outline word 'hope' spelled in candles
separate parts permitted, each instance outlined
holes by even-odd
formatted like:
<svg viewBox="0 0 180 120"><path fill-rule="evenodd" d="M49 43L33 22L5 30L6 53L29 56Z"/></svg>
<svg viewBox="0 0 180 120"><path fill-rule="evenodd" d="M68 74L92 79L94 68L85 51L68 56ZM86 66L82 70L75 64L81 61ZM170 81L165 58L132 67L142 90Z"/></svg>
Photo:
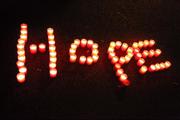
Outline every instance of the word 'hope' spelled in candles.
<svg viewBox="0 0 180 120"><path fill-rule="evenodd" d="M147 50L146 48L151 48L155 45L155 41L153 40L145 40L143 41L133 42L132 46L129 46L127 43L119 41L111 41L107 50L108 58L112 64L114 68L116 76L117 76L120 83L121 84L125 86L129 86L130 84L130 80L129 82L128 76L124 71L122 67L124 64L128 64L133 57L136 61L136 63L139 68L139 72L140 74L144 74L148 72L154 72L167 69L171 66L171 62L170 61L166 61L158 63L155 63L148 66L145 65L146 61L147 58L158 57L161 55L162 51L159 49L151 49ZM97 63L97 62L99 58L99 51L98 49L99 45L92 40L82 39L75 39L73 43L70 45L69 54L69 62L72 63L78 62L80 64L93 65L91 64ZM47 30L48 44L46 48L46 44L42 43L38 44L39 45L34 44L30 44L29 49L31 54L36 54L39 50L42 54L43 53L47 50L45 49L48 48L49 56L49 74L51 78L53 78L57 76L58 72L56 67L57 57L56 47L55 42L54 29L52 28L48 28ZM28 28L27 24L21 24L20 27L20 36L18 40L17 47L17 60L16 64L18 68L17 79L18 83L24 83L26 79L26 76L28 72L28 70L26 67L26 57L25 46L28 39ZM87 56L86 55L78 56L77 56L76 52L79 47L88 49L91 51L91 55ZM116 52L118 51L116 50L121 51L127 53L123 56L118 57Z"/></svg>

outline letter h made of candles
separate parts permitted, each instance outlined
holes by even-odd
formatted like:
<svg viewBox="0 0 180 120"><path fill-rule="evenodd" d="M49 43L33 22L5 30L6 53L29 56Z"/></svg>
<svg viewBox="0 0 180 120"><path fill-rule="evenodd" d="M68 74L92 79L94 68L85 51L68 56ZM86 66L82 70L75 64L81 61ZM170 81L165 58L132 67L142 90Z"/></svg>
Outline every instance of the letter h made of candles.
<svg viewBox="0 0 180 120"><path fill-rule="evenodd" d="M16 64L18 68L17 80L20 84L21 83L25 82L27 72L27 68L25 64L26 63L25 46L28 39L28 28L27 24L21 24L20 28L20 38L18 39L17 48L17 60ZM57 73L56 65L57 59L56 55L57 57L55 42L54 30L52 28L48 28L47 31L48 38L49 54L49 73L51 78L56 77ZM36 54L38 50L42 53L46 51L46 45L43 43L38 44L40 45L32 44L30 45L29 49L31 54Z"/></svg>

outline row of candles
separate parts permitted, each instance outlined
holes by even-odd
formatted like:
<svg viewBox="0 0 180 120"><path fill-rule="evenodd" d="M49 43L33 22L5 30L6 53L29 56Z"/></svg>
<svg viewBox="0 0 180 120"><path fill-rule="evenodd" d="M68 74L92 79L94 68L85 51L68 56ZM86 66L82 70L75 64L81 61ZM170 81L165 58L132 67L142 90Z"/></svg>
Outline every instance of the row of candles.
<svg viewBox="0 0 180 120"><path fill-rule="evenodd" d="M77 61L77 57L76 52L78 47L82 47L83 48L88 47L86 48L91 49L92 53L91 51L91 56L85 57L87 56L80 56L79 58L79 62L80 64L84 64L91 65L92 63L96 63L98 61L99 57L98 52L99 54L98 48L98 44L93 42L93 40L88 40L84 39L78 40L80 39L76 39L75 38L74 43L72 43L70 48L69 51L70 59L68 60L72 63L76 62Z"/></svg>
<svg viewBox="0 0 180 120"><path fill-rule="evenodd" d="M137 65L140 67L139 72L139 73L144 74L147 72L151 72L158 71L162 70L167 69L171 66L171 62L167 61L159 63L153 64L151 64L148 68L145 64L145 58L149 57L149 58L153 57L157 57L162 53L160 49L152 50L154 49L148 50L150 51L146 50L142 51L142 54L140 51L141 48L153 47L155 45L155 41L153 40L143 40L145 41L134 42L132 45L132 47L128 47L128 44L126 43L121 43L120 41L112 42L110 44L108 50L108 57L111 61L111 62L114 66L115 72L116 70L116 75L119 79L119 80L123 85L128 86L130 83L128 79L128 78L127 74L125 74L123 69L120 67L124 64L129 62L133 56L134 56L137 61ZM124 57L120 57L120 58L116 55L115 50L115 49L121 49L121 51L126 51L126 55Z"/></svg>
<svg viewBox="0 0 180 120"><path fill-rule="evenodd" d="M18 59L16 63L18 68L18 72L17 76L16 76L19 83L23 83L25 80L27 72L27 69L25 65L26 58L25 53L25 45L27 41L27 35L28 33L27 28L27 24L21 24L20 34L20 38L18 39L17 48L17 54L18 58L17 56Z"/></svg>

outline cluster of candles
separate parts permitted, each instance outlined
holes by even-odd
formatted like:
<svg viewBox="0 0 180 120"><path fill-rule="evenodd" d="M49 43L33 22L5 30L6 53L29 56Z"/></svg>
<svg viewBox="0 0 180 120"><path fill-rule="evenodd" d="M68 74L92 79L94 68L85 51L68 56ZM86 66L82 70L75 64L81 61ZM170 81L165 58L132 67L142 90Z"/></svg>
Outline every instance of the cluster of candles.
<svg viewBox="0 0 180 120"><path fill-rule="evenodd" d="M25 45L27 41L27 36L28 32L27 29L27 25L25 24L21 24L20 34L20 38L18 39L17 48L17 57L18 55L17 59L18 59L16 63L18 68L18 72L17 76L16 76L19 83L23 83L25 80L26 75L27 71L27 69L25 65L26 58L25 53Z"/></svg>
<svg viewBox="0 0 180 120"><path fill-rule="evenodd" d="M93 42L93 40L88 40L84 39L78 40L80 39L75 39L73 44L72 42L70 49L69 50L70 59L68 60L72 63L76 62L77 58L76 52L78 47L82 47L83 48L88 47L86 48L91 49L92 53L91 51L91 56L85 57L87 56L80 56L79 58L79 62L80 64L84 64L91 65L92 63L96 63L98 61L99 57L98 52L99 54L98 48L98 44Z"/></svg>
<svg viewBox="0 0 180 120"><path fill-rule="evenodd" d="M131 47L130 46L129 48L127 43L123 43L120 41L115 41L117 42L112 41L109 46L108 51L108 57L111 61L111 62L114 66L114 70L116 71L116 75L121 83L126 86L129 86L130 82L129 82L127 74L125 74L123 68L122 70L122 65L128 63L131 59L134 55L134 57L137 61L137 66L140 66L139 73L144 74L147 72L151 72L163 70L169 68L171 65L172 64L168 61L163 62L154 64L151 64L148 68L145 64L145 58L149 57L149 58L153 57L157 57L162 53L160 49L152 50L154 49L148 50L143 50L142 53L140 52L141 48L153 47L155 45L155 41L153 40L143 40L145 41L134 42ZM122 57L118 57L115 52L115 49L122 49L120 50L126 52L126 55Z"/></svg>
<svg viewBox="0 0 180 120"><path fill-rule="evenodd" d="M114 41L110 42L109 47L107 51L108 55L108 57L113 65L118 79L123 85L128 86L130 85L130 81L128 80L128 76L124 71L122 67L125 64L129 63L130 60L134 57L137 62L137 66L139 66L139 73L144 74L147 72L153 72L162 70L167 69L171 66L171 62L167 61L154 64L151 64L148 68L145 64L145 58L157 57L162 53L160 49L140 50L143 48L150 48L154 46L156 41L152 40L143 40L145 41L134 42L131 47L130 45L129 47L127 43L123 43L120 41ZM93 40L81 39L75 39L73 43L71 45L69 51L69 62L73 63L78 61L80 65L81 64L85 64L90 65L97 62L99 58L98 44L93 42ZM17 81L22 84L25 80L27 72L27 69L25 65L26 58L25 53L25 45L27 41L27 35L28 33L27 28L27 24L21 24L20 37L18 40L17 47L17 55L18 60L16 64L18 68ZM57 58L56 48L55 41L54 31L52 28L48 28L47 31L48 38L49 54L49 71L50 77L54 78L55 77L57 76L57 70L56 66ZM31 44L29 48L31 54L36 54L38 50L43 54L46 50L46 46L43 42L38 45L34 44ZM77 50L78 47L85 48L87 48L91 50L91 55L86 57L87 56L83 55L78 58L76 54ZM124 56L118 57L115 50L121 51L126 53L126 55Z"/></svg>

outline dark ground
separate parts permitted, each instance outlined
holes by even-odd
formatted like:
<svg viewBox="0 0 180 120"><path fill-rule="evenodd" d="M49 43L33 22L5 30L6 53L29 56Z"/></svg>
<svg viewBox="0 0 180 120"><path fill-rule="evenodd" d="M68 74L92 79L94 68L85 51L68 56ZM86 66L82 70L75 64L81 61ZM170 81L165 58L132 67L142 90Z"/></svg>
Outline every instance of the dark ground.
<svg viewBox="0 0 180 120"><path fill-rule="evenodd" d="M179 66L180 28L180 1L147 0L143 1L123 0L125 1L115 0L88 0L66 1L56 2L52 1L46 2L29 2L25 1L19 2L16 1L12 2L7 0L0 4L1 20L1 34L0 47L3 55L2 60L2 81L7 84L1 84L2 94L9 97L2 97L3 101L3 105L1 114L7 118L53 118L57 119L68 118L90 119L105 118L170 118L180 118L180 87ZM156 39L158 47L164 52L158 60L148 60L154 63L159 61L170 60L173 66L168 70L154 73L150 73L142 76L137 72L137 68L134 59L124 67L132 83L130 87L126 88L122 88L118 83L111 65L107 58L106 52L108 45L111 40L120 40L132 44L133 41L143 40L146 39ZM29 41L27 47L31 43L47 42L46 31L47 27L53 27L55 30L58 55L58 76L54 79L50 79L48 73L48 53L44 54L30 55L28 50L27 54L28 61L27 65L28 69L27 83L19 85L16 81L16 76L17 72L16 63L16 45L19 33L19 26L23 21L29 24ZM76 38L83 38L92 39L100 45L100 59L97 64L90 66L83 66L76 64L70 64L68 61L68 51L70 44Z"/></svg>

